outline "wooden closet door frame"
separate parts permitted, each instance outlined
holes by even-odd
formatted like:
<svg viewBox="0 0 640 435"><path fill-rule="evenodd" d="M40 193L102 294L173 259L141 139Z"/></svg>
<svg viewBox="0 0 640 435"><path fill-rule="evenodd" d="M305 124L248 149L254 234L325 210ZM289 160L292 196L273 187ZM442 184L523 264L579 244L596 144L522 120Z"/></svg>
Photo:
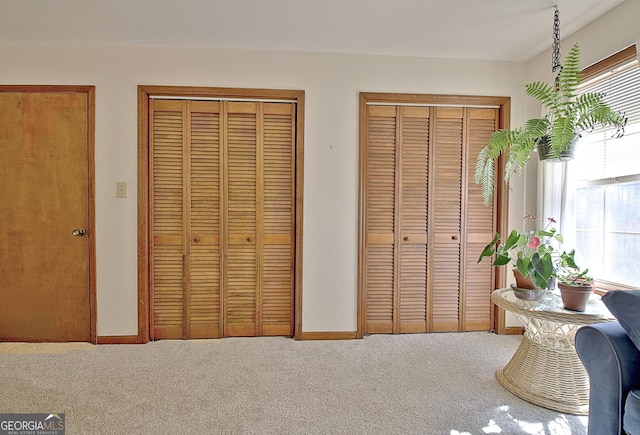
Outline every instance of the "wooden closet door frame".
<svg viewBox="0 0 640 435"><path fill-rule="evenodd" d="M356 338L363 338L366 327L365 263L367 200L367 184L366 176L368 164L367 152L368 134L368 127L366 111L366 105L372 104L431 106L484 107L497 107L499 111L499 129L510 127L510 97L420 94L361 92L359 98L359 158L358 221L358 271L357 300L357 325ZM493 205L496 218L496 231L503 233L507 230L508 204L508 187L505 182L497 182ZM505 322L505 314L503 310L496 310L492 303L491 312L492 324L495 331L500 334L506 333ZM496 271L494 285L496 289L506 286L506 272L503 267ZM504 180L504 168L503 159L501 155L496 168L496 180Z"/></svg>
<svg viewBox="0 0 640 435"><path fill-rule="evenodd" d="M294 298L294 339L299 340L302 334L302 261L303 197L304 139L304 104L305 92L301 90L289 90L201 87L138 85L138 328L137 343L147 343L150 338L150 307L149 222L149 203L150 199L149 184L149 101L155 97L163 97L189 99L205 99L267 101L283 101L296 103L296 117L295 126L296 130L295 161L295 187Z"/></svg>

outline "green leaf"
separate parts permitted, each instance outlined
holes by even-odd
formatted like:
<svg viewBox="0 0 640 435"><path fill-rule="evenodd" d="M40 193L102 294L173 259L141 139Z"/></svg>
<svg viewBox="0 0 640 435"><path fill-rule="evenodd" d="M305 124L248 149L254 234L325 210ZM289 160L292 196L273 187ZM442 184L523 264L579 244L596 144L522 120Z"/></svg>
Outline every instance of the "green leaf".
<svg viewBox="0 0 640 435"><path fill-rule="evenodd" d="M553 265L551 255L547 252L541 256L537 253L533 254L529 267L529 271L535 284L542 288L547 288L549 280L553 272Z"/></svg>
<svg viewBox="0 0 640 435"><path fill-rule="evenodd" d="M504 245L504 250L507 251L516 245L520 237L519 233L515 230L512 230Z"/></svg>
<svg viewBox="0 0 640 435"><path fill-rule="evenodd" d="M494 266L503 266L507 264L511 261L508 255L501 255L501 256L497 256L495 261L493 263Z"/></svg>
<svg viewBox="0 0 640 435"><path fill-rule="evenodd" d="M483 258L492 256L495 252L493 246L498 242L500 238L500 234L496 233L493 239L483 250L477 262L478 263L480 263Z"/></svg>
<svg viewBox="0 0 640 435"><path fill-rule="evenodd" d="M516 262L516 267L524 277L530 276L529 275L529 268L530 262L528 258L518 258Z"/></svg>
<svg viewBox="0 0 640 435"><path fill-rule="evenodd" d="M576 263L574 258L575 252L575 250L573 250L568 254L563 256L562 260L567 267L574 269L579 269L579 268Z"/></svg>

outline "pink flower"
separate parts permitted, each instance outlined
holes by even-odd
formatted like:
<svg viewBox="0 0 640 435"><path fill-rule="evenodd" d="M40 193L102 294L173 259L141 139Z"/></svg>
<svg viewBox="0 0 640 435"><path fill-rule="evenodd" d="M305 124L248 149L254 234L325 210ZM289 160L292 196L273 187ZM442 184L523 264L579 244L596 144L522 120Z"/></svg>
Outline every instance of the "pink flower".
<svg viewBox="0 0 640 435"><path fill-rule="evenodd" d="M535 236L532 236L530 242L525 245L529 248L533 248L534 249L540 246L541 242L539 238Z"/></svg>
<svg viewBox="0 0 640 435"><path fill-rule="evenodd" d="M540 220L540 217L537 217L530 213L526 213L528 214L525 217L524 215L524 220L527 220L535 222L536 221Z"/></svg>
<svg viewBox="0 0 640 435"><path fill-rule="evenodd" d="M548 220L550 223L556 223L556 221L553 217L549 217Z"/></svg>

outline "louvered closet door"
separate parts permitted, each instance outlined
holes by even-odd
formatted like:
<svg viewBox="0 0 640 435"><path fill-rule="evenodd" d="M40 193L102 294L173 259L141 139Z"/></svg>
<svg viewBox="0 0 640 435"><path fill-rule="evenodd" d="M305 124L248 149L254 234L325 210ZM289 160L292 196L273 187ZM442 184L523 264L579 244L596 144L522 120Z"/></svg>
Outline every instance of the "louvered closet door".
<svg viewBox="0 0 640 435"><path fill-rule="evenodd" d="M391 106L367 106L368 132L366 180L367 195L365 261L366 323L366 333L394 333L395 307L395 227L396 205L396 160L397 148L396 119L396 108Z"/></svg>
<svg viewBox="0 0 640 435"><path fill-rule="evenodd" d="M486 108L469 108L468 113L468 127L466 155L466 199L463 203L465 207L465 264L463 330L467 331L491 329L491 312L490 289L487 284L494 282L494 269L488 261L478 263L477 261L483 249L492 239L494 232L494 207L485 207L483 203L481 187L474 182L475 161L478 154L485 145L492 133L498 129L498 109Z"/></svg>
<svg viewBox="0 0 640 435"><path fill-rule="evenodd" d="M294 193L293 189L294 167L294 105L289 103L228 102L227 106L226 123L228 127L226 154L226 217L228 235L225 250L226 268L224 322L225 336L293 335L293 247Z"/></svg>
<svg viewBox="0 0 640 435"><path fill-rule="evenodd" d="M475 157L498 125L498 109L486 108L386 106L366 105L367 139L365 154L364 176L366 181L364 226L365 234L364 261L365 333L387 333L486 330L490 329L491 311L490 295L494 280L491 263L476 264L480 251L492 238L494 226L493 209L484 207L480 188L474 182Z"/></svg>
<svg viewBox="0 0 640 435"><path fill-rule="evenodd" d="M151 102L151 263L152 338L202 338L226 336L293 335L294 248L295 104L282 103L184 101L158 99Z"/></svg>
<svg viewBox="0 0 640 435"><path fill-rule="evenodd" d="M418 332L427 332L427 223L428 219L427 200L429 149L429 131L430 109L426 107L399 107L401 139L400 162L399 217L399 260L398 269L399 282L398 333Z"/></svg>
<svg viewBox="0 0 640 435"><path fill-rule="evenodd" d="M261 275L262 308L261 313L261 335L291 336L294 332L294 240L295 168L294 164L295 148L295 105L287 103L263 103L263 143L262 166L263 179L261 188L263 197L262 206L263 235L261 250L259 254Z"/></svg>
<svg viewBox="0 0 640 435"><path fill-rule="evenodd" d="M367 106L368 130L367 167L366 171L367 187L366 241L365 254L366 306L366 333L425 332L427 323L427 301L426 290L427 268L427 202L429 119L429 109L414 107Z"/></svg>
<svg viewBox="0 0 640 435"><path fill-rule="evenodd" d="M257 177L258 140L257 103L227 103L226 123L227 127L226 162L225 168L227 184L225 190L226 203L227 241L225 248L226 270L225 295L225 336L257 336L258 280L257 247L258 226L257 205L258 197L256 189Z"/></svg>
<svg viewBox="0 0 640 435"><path fill-rule="evenodd" d="M436 331L463 331L486 330L491 328L491 305L490 296L493 280L493 268L490 263L477 263L481 250L492 239L494 226L493 209L483 206L481 188L474 183L475 160L478 153L485 145L489 137L497 128L498 110L487 108L436 108L435 135L433 154L433 171L434 179L432 191L433 202L432 243L430 255L431 262L432 316L431 330Z"/></svg>
<svg viewBox="0 0 640 435"><path fill-rule="evenodd" d="M150 146L151 198L151 297L152 311L151 322L153 338L198 338L217 337L221 336L220 299L220 190L221 183L220 158L220 119L219 102L192 102L172 100L151 100Z"/></svg>
<svg viewBox="0 0 640 435"><path fill-rule="evenodd" d="M432 199L432 242L430 251L432 308L432 331L458 331L460 295L461 235L462 213L461 207L462 195L462 153L463 131L463 108L454 108L436 107L434 127L435 134L432 155L433 184L431 193Z"/></svg>
<svg viewBox="0 0 640 435"><path fill-rule="evenodd" d="M221 219L221 193L222 181L220 139L220 103L214 102L193 101L187 103L190 125L188 142L189 176L187 180L189 196L188 207L189 225L186 239L188 259L187 306L185 312L187 323L187 338L206 338L221 337L221 245L220 241Z"/></svg>

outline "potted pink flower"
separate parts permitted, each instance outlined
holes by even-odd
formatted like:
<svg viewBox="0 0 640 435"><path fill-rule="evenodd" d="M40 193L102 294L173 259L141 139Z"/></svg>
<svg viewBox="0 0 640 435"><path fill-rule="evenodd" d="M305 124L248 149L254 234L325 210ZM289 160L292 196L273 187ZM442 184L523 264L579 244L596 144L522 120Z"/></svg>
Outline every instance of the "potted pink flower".
<svg viewBox="0 0 640 435"><path fill-rule="evenodd" d="M557 222L552 218L548 218L545 228L519 232L514 229L504 241L497 232L492 241L484 248L479 258L478 263L487 257L494 257L493 266L499 266L512 265L516 281L515 289L546 289L555 271L553 255L555 251L552 241L563 242L563 238L554 226ZM540 219L528 213L524 218L527 224L537 223ZM539 295L540 299L544 292Z"/></svg>

